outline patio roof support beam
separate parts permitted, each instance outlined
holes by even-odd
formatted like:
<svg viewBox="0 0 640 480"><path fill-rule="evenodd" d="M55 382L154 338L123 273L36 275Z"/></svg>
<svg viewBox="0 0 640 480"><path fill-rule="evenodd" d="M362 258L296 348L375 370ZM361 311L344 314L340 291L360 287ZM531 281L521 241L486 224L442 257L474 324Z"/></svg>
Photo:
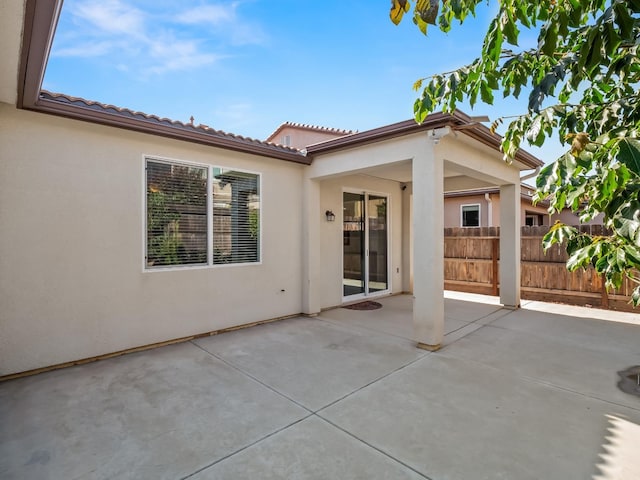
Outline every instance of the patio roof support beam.
<svg viewBox="0 0 640 480"><path fill-rule="evenodd" d="M320 284L320 268L321 264L320 253L320 227L323 217L320 206L320 183L305 177L303 189L303 245L302 280L302 313L313 316L317 315L320 311L320 298L319 294Z"/></svg>
<svg viewBox="0 0 640 480"><path fill-rule="evenodd" d="M443 295L444 279L444 195L443 188L444 162L442 156L437 155L437 144L439 140L439 132L433 131L424 137L424 146L412 160L413 196L413 292L414 296L413 311L414 337L419 347L431 351L438 350L441 346L444 334L444 299Z"/></svg>
<svg viewBox="0 0 640 480"><path fill-rule="evenodd" d="M521 238L520 226L521 222L520 203L520 184L508 184L500 186L500 256L499 269L500 301L505 307L516 308L520 307L520 284Z"/></svg>

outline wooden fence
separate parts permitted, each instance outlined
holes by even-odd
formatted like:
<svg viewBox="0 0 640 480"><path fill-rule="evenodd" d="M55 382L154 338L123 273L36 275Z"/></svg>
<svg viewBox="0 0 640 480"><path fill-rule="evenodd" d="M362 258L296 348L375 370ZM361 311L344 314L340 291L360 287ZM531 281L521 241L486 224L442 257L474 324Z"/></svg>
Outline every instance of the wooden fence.
<svg viewBox="0 0 640 480"><path fill-rule="evenodd" d="M597 274L593 268L578 270L572 273L566 270L567 255L563 246L555 245L545 253L541 247L542 237L548 232L549 226L522 227L521 238L521 294L523 299L548 301L579 305L586 305L617 310L634 311L629 303L631 293L635 285L627 279L619 291L607 292L601 275ZM445 289L499 296L499 227L479 227L477 228L445 228L444 254L445 272ZM582 231L597 235L607 235L602 226L579 226Z"/></svg>

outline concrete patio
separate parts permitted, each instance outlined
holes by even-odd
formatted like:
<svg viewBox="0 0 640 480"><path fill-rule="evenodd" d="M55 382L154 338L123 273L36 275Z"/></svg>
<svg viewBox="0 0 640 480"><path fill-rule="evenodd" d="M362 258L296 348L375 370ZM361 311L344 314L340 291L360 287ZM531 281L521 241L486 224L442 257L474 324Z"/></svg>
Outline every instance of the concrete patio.
<svg viewBox="0 0 640 480"><path fill-rule="evenodd" d="M640 479L640 398L619 391L617 372L640 363L640 315L525 301L521 310L501 309L494 298L446 292L445 348L434 354L417 349L412 340L411 297L399 296L382 299L383 309L368 311L336 309L323 312L319 317L289 319L190 342L0 383L0 477L4 479L368 479Z"/></svg>

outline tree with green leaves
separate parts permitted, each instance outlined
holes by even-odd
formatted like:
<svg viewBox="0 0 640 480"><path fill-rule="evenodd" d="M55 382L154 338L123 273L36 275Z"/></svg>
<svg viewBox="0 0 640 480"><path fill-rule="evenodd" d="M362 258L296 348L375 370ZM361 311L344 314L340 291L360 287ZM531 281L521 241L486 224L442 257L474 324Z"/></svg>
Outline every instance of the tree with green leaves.
<svg viewBox="0 0 640 480"><path fill-rule="evenodd" d="M495 92L517 98L524 92L528 92L528 108L519 116L496 119L491 126L493 132L504 122L506 129L501 146L506 162L511 161L523 143L539 146L556 134L567 149L566 153L542 169L536 180L537 188L535 200L548 199L551 214L568 208L579 214L581 222L587 222L602 212L605 226L613 232L608 236L590 236L573 227L556 223L543 240L545 249L556 243L564 243L570 256L566 266L571 270L592 266L605 277L607 288L619 289L626 276L638 285L631 297L636 307L640 302L640 182L640 64L638 56L640 40L640 0L539 0L535 2L516 0L497 0L498 11L488 27L479 57L470 64L450 72L434 75L417 81L413 87L421 93L414 105L415 119L420 122L437 109L450 112L466 98L472 106L479 100L487 104L493 104ZM391 19L397 25L412 8L413 21L426 36L429 24L447 33L456 22L462 23L474 13L481 0L392 0ZM529 48L518 47L519 34L523 28L537 33L537 44Z"/></svg>

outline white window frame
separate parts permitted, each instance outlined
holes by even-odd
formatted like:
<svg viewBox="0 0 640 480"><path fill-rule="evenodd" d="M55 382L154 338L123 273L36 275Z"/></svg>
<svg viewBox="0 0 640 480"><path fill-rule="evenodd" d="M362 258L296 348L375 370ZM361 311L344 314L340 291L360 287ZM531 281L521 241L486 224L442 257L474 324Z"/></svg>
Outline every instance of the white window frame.
<svg viewBox="0 0 640 480"><path fill-rule="evenodd" d="M480 227L482 224L481 209L481 204L479 203L474 203L472 204L461 204L460 207L460 226L464 228L471 228ZM478 211L478 225L476 226L465 226L464 224L464 220L463 213L464 207L477 207Z"/></svg>
<svg viewBox="0 0 640 480"><path fill-rule="evenodd" d="M217 164L209 164L155 155L144 154L142 158L142 245L142 269L143 273L218 268L226 268L248 266L257 266L262 264L263 252L263 203L262 199L263 185L263 173L256 171ZM152 267L147 266L147 250L148 244L147 231L147 174L146 169L147 161L152 161L170 164L192 167L207 168L207 264L181 265L175 265ZM215 168L230 170L256 175L258 180L259 198L259 216L258 261L254 262L213 264L213 172Z"/></svg>

